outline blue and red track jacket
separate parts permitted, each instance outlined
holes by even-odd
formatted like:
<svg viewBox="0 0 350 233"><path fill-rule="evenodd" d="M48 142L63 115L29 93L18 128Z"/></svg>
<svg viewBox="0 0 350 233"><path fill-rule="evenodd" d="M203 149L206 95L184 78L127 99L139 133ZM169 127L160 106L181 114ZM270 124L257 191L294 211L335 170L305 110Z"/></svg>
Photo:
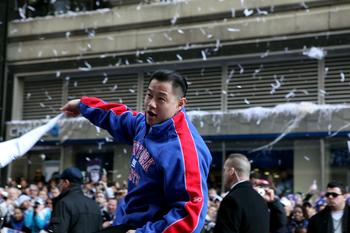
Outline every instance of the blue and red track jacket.
<svg viewBox="0 0 350 233"><path fill-rule="evenodd" d="M207 179L211 162L211 155L205 143L195 128L187 117L184 109L171 118L162 123L151 126L147 132L146 122L144 114L131 111L126 105L115 103L107 103L97 98L82 97L80 104L80 113L95 125L105 129L118 141L134 145L130 162L130 169L128 177L128 193L125 199L125 214L121 222L135 228L136 232L175 233L200 232L203 226L206 214L208 198Z"/></svg>

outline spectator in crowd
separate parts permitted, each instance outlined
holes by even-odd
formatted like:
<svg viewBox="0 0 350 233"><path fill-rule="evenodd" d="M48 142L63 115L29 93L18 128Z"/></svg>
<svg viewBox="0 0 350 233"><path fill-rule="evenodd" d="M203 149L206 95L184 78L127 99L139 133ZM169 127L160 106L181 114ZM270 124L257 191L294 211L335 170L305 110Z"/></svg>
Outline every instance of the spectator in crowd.
<svg viewBox="0 0 350 233"><path fill-rule="evenodd" d="M310 233L350 233L350 207L346 204L346 200L344 195L346 194L345 187L341 182L333 181L327 184L327 190L325 194L327 201L327 206L315 215L310 219L307 232Z"/></svg>
<svg viewBox="0 0 350 233"><path fill-rule="evenodd" d="M49 229L50 230L55 233L79 233L77 232L91 233L96 232L101 229L102 219L101 221L100 211L97 203L85 196L82 191L80 186L83 180L83 177L79 169L75 167L70 167L63 171L60 177L61 194L54 200L52 216Z"/></svg>
<svg viewBox="0 0 350 233"><path fill-rule="evenodd" d="M324 209L327 205L327 201L325 197L323 196L322 196L318 198L315 203L315 207L317 212L319 212Z"/></svg>
<svg viewBox="0 0 350 233"><path fill-rule="evenodd" d="M308 220L306 218L306 212L302 205L297 204L294 208L289 222L288 225L288 232L290 233L294 233L297 231L306 233L307 231Z"/></svg>
<svg viewBox="0 0 350 233"><path fill-rule="evenodd" d="M266 187L264 190L264 194L263 196L267 203L270 213L270 228L269 232L272 233L286 233L287 231L287 224L288 222L287 217L284 208L278 197L275 196L275 192L274 189Z"/></svg>
<svg viewBox="0 0 350 233"><path fill-rule="evenodd" d="M265 201L253 188L249 181L250 169L251 169L249 160L244 155L238 154L232 154L226 159L223 170L224 183L225 187L230 188L229 193L225 196L220 205L218 212L217 219L214 231L216 233L232 232L249 233L269 233L269 222L268 209Z"/></svg>
<svg viewBox="0 0 350 233"><path fill-rule="evenodd" d="M25 215L26 213L26 211L30 209L32 206L31 199L32 201L31 197L25 194L23 194L19 196L16 201L16 206L20 207L24 212Z"/></svg>
<svg viewBox="0 0 350 233"><path fill-rule="evenodd" d="M39 181L40 182L44 184L45 182L45 175L44 177L43 173L41 169L36 169L35 172L33 180L36 185Z"/></svg>
<svg viewBox="0 0 350 233"><path fill-rule="evenodd" d="M5 222L4 227L6 227L10 229L26 233L31 233L31 230L27 227L25 226L24 221L24 216L22 208L16 207L15 206L13 215L10 216L10 220L7 222Z"/></svg>
<svg viewBox="0 0 350 233"><path fill-rule="evenodd" d="M51 188L51 192L50 190L49 196L52 200L53 199L59 196L60 192L58 187L54 186L52 187Z"/></svg>
<svg viewBox="0 0 350 233"><path fill-rule="evenodd" d="M293 202L286 197L282 197L280 200L280 202L282 205L284 209L285 214L287 218L291 217L291 216L293 212L294 206Z"/></svg>
<svg viewBox="0 0 350 233"><path fill-rule="evenodd" d="M116 216L117 204L117 200L115 199L109 199L107 203L107 205L106 209L104 209L102 213L102 217L103 221L102 228L106 228L112 226Z"/></svg>
<svg viewBox="0 0 350 233"><path fill-rule="evenodd" d="M186 80L180 75L173 71L162 70L152 74L145 97L145 114L131 111L124 104L108 103L96 98L83 97L79 100L71 100L61 109L68 114L74 116L81 114L89 119L92 123L109 131L116 140L133 145L132 155L128 180L128 193L125 199L125 215L121 218L123 225L119 225L111 229L107 228L104 232L133 232L137 229L142 232L162 232L166 230L170 232L199 232L203 227L207 209L208 193L206 182L211 161L211 156L208 148L195 128L188 119L185 110L187 86Z"/></svg>
<svg viewBox="0 0 350 233"><path fill-rule="evenodd" d="M106 196L105 195L103 191L97 191L95 197L96 197L95 201L96 201L100 208L102 214L102 211L106 208L107 204Z"/></svg>
<svg viewBox="0 0 350 233"><path fill-rule="evenodd" d="M33 184L32 183L29 187L29 195L31 198L33 200L37 198L39 194L39 190L37 185Z"/></svg>
<svg viewBox="0 0 350 233"><path fill-rule="evenodd" d="M209 191L209 200L213 202L215 202L217 200L222 201L222 197L219 195L217 193L216 189L212 188L210 188Z"/></svg>
<svg viewBox="0 0 350 233"><path fill-rule="evenodd" d="M45 208L45 201L39 197L35 199L34 203L33 208L29 208L26 212L24 220L25 224L25 226L29 228L30 229L32 233L38 233L42 230L47 228L51 215L51 210Z"/></svg>
<svg viewBox="0 0 350 233"><path fill-rule="evenodd" d="M0 204L0 217L4 219L5 222L9 222L10 220L11 215L13 215L16 204L16 202L15 202L18 197L18 190L15 188L12 187L8 189L8 193L7 191L6 194L7 196L5 201ZM3 194L5 194L4 191Z"/></svg>
<svg viewBox="0 0 350 233"><path fill-rule="evenodd" d="M214 232L214 228L216 223L217 212L217 208L216 206L212 204L213 205L209 205L207 213L205 220L204 228L203 229L201 232L204 233L212 233Z"/></svg>
<svg viewBox="0 0 350 233"><path fill-rule="evenodd" d="M310 201L305 202L303 204L303 208L305 209L306 213L306 219L310 219L311 217L317 213L315 208Z"/></svg>

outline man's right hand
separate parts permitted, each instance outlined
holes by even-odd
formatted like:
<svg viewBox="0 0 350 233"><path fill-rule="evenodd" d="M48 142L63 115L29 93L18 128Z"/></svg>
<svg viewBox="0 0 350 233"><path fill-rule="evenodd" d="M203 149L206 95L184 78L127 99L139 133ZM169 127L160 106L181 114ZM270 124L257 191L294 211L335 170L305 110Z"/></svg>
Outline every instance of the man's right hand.
<svg viewBox="0 0 350 233"><path fill-rule="evenodd" d="M265 195L263 196L266 201L269 202L273 202L275 199L275 193L273 189L271 188L265 188Z"/></svg>
<svg viewBox="0 0 350 233"><path fill-rule="evenodd" d="M80 115L80 108L79 110L80 99L75 99L67 102L60 110L65 113L65 115L72 117L76 117L76 116Z"/></svg>

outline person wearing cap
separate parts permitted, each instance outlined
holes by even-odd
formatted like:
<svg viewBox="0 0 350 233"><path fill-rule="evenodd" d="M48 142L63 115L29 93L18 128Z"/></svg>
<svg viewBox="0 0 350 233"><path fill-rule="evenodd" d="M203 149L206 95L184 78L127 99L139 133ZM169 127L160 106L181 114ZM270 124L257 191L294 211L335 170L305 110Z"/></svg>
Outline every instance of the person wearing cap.
<svg viewBox="0 0 350 233"><path fill-rule="evenodd" d="M212 158L210 152L205 143L189 119L185 110L187 86L186 79L176 72L168 70L158 70L151 75L144 101L144 113L131 111L126 105L118 103L108 103L94 97L84 97L79 100L70 100L62 109L67 115L74 116L81 114L95 125L105 129L114 137L116 141L125 143L133 146L128 179L128 193L125 199L125 213L121 219L121 224L111 229L107 228L102 232L179 232L183 233L192 232L199 233L204 225L208 202L208 196L207 179Z"/></svg>
<svg viewBox="0 0 350 233"><path fill-rule="evenodd" d="M216 224L214 229L214 233L227 233L231 232L248 233L269 233L269 214L267 204L260 194L255 190L253 188L249 180L250 172L251 168L250 163L246 156L239 154L231 154L226 160L224 164L223 173L224 183L225 187L230 189L227 195L223 199L220 205L217 216Z"/></svg>
<svg viewBox="0 0 350 233"><path fill-rule="evenodd" d="M81 188L83 177L80 170L75 167L71 167L64 170L60 176L60 181L59 185L61 189L61 192L59 196L53 199L53 209L52 216L49 227L49 232L58 233L94 233L101 229L102 221L99 208L96 202L84 195Z"/></svg>
<svg viewBox="0 0 350 233"><path fill-rule="evenodd" d="M327 184L327 190L325 194L327 205L326 207L312 217L310 218L308 227L307 232L310 233L350 233L350 206L346 204L346 200L345 195L346 194L345 187L342 183L336 181L332 181Z"/></svg>
<svg viewBox="0 0 350 233"><path fill-rule="evenodd" d="M45 207L45 202L42 198L38 197L34 200L34 206L25 211L24 218L24 225L30 229L32 233L39 233L39 232L47 227L49 223L51 215L51 210L46 208Z"/></svg>

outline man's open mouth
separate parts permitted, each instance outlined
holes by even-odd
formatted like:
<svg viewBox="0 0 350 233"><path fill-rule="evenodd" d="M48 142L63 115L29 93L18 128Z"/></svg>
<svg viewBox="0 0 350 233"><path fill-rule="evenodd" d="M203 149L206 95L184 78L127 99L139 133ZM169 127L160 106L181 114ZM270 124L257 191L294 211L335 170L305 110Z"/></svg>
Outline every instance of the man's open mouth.
<svg viewBox="0 0 350 233"><path fill-rule="evenodd" d="M156 114L150 111L147 112L150 117L155 117L156 115Z"/></svg>

